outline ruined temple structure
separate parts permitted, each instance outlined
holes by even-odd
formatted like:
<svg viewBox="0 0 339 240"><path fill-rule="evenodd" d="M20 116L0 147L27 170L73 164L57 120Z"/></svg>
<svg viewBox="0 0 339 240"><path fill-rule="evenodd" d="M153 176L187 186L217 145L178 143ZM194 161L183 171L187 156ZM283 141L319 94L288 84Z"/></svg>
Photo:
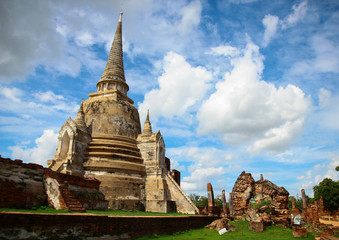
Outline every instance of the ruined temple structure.
<svg viewBox="0 0 339 240"><path fill-rule="evenodd" d="M263 179L262 174L260 180L255 181L250 173L243 171L238 178L235 183L230 197L232 202L233 208L230 210L234 218L243 218L247 213L250 217L251 214L253 218L261 218L267 222L280 223L288 226L289 219L288 200L289 193L284 187L279 187L273 183L268 180ZM264 201L266 201L267 204L258 209L254 209L254 213L250 214L253 210L251 202L256 203L256 207L257 206Z"/></svg>
<svg viewBox="0 0 339 240"><path fill-rule="evenodd" d="M121 13L105 70L96 85L97 91L88 95L89 99L82 101L78 112L74 120L70 117L62 126L58 136L58 146L54 158L48 161L49 168L55 171L72 175L96 178L101 182L100 189L108 201L110 209L142 210L157 212L171 212L176 211L184 213L195 213L199 211L180 187L180 172L175 170L170 172L170 160L165 157L165 144L160 131L153 133L148 113L142 132L139 117L139 113L133 102L127 95L129 87L126 81L124 71L122 41L122 13Z"/></svg>

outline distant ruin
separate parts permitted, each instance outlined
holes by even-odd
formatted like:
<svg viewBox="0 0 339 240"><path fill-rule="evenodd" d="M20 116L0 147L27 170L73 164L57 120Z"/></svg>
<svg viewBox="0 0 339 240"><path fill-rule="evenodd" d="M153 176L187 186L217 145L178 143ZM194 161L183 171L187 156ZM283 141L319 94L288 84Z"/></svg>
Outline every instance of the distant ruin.
<svg viewBox="0 0 339 240"><path fill-rule="evenodd" d="M221 213L221 216L234 219L242 219L250 221L253 227L257 221L262 231L264 225L269 225L278 223L287 226L290 224L290 213L288 208L289 196L289 192L284 188L276 185L268 180L263 179L263 175L262 174L260 180L255 181L250 173L243 171L237 179L231 192L229 195L229 208L228 210L226 204L226 199L224 191L222 192L223 204L223 209L222 209L214 204L214 195L212 186L209 182L207 186L208 198L208 209L201 209L200 213L202 214L217 215Z"/></svg>

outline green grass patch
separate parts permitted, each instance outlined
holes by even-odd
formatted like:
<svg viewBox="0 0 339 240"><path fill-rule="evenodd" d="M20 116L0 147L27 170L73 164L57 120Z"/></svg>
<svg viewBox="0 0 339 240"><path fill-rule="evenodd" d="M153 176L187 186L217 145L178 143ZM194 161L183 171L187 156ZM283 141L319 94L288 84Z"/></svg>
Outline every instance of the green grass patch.
<svg viewBox="0 0 339 240"><path fill-rule="evenodd" d="M57 210L49 206L41 206L37 208L32 207L34 208L30 209L25 209L7 208L0 208L0 212L19 212L36 213L46 213L53 214L66 213L70 213L70 211L66 210Z"/></svg>
<svg viewBox="0 0 339 240"><path fill-rule="evenodd" d="M188 214L176 213L153 213L151 212L133 211L111 210L103 211L88 210L84 213L72 212L68 210L57 210L49 206L42 206L38 208L26 209L2 208L0 208L0 212L17 212L38 213L42 213L57 214L64 213L85 214L106 215L115 216L188 216Z"/></svg>
<svg viewBox="0 0 339 240"><path fill-rule="evenodd" d="M171 240L202 239L211 240L216 239L249 240L285 240L290 240L294 239L291 228L285 228L278 226L273 226L265 228L265 231L260 233L249 231L249 223L241 220L237 220L230 223L235 226L238 230L234 232L230 232L220 235L215 229L200 229L192 230L184 232L180 232L169 235L156 235L145 237L138 238L138 240L154 239L165 240ZM311 233L308 233L308 238L297 238L300 239L315 239Z"/></svg>

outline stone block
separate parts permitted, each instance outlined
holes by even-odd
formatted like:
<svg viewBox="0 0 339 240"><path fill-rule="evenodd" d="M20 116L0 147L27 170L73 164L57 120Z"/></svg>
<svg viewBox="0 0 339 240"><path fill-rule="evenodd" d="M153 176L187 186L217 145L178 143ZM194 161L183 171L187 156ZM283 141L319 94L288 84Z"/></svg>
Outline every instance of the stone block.
<svg viewBox="0 0 339 240"><path fill-rule="evenodd" d="M296 238L307 237L307 229L301 226L292 226L293 237L294 236Z"/></svg>

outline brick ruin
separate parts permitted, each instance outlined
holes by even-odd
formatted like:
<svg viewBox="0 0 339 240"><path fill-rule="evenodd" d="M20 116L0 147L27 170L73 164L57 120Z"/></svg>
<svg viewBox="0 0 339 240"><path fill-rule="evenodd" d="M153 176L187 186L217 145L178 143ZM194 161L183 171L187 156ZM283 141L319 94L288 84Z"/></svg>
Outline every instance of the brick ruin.
<svg viewBox="0 0 339 240"><path fill-rule="evenodd" d="M260 180L255 181L250 173L243 171L235 182L232 192L230 195L230 202L232 202L230 211L234 218L243 218L247 214L249 220L260 220L266 225L274 223L279 223L286 226L289 224L290 219L288 206L289 198L288 200L289 192L283 187L279 187L265 178L264 180L262 174ZM251 203L254 203L257 208L254 208Z"/></svg>
<svg viewBox="0 0 339 240"><path fill-rule="evenodd" d="M29 163L25 163L21 160L12 160L8 158L2 158L0 154L0 189L2 196L0 199L0 208L22 208L26 209L37 208L41 206L51 205L56 209L61 209L73 211L98 210L106 210L108 205L108 201L106 201L103 194L99 189L100 181L93 179L86 179L82 177L64 174L55 172L38 164Z"/></svg>
<svg viewBox="0 0 339 240"><path fill-rule="evenodd" d="M253 231L262 231L264 226L265 225L269 225L277 223L288 226L290 222L290 215L288 207L289 197L289 192L284 188L276 185L268 180L263 179L262 174L260 180L255 181L250 173L243 171L237 179L231 192L229 195L229 210L226 204L225 190L222 191L223 209L215 205L212 185L210 183L207 185L208 199L208 209L201 209L200 214L217 215L224 217L236 219L245 219L250 221Z"/></svg>
<svg viewBox="0 0 339 240"><path fill-rule="evenodd" d="M294 237L305 237L307 233L306 223L308 227L322 229L322 233L321 231L317 236L321 239L331 239L327 236L332 236L339 233L339 227L336 227L330 224L325 224L320 222L320 219L327 220L325 216L331 216L330 212L325 210L323 197L313 203L308 203L306 197L305 190L301 188L302 202L302 209L297 208L295 205L295 200L292 196L292 207L291 211L292 215L292 224L294 218L299 215L302 220L302 224L298 225L293 224L292 228Z"/></svg>

